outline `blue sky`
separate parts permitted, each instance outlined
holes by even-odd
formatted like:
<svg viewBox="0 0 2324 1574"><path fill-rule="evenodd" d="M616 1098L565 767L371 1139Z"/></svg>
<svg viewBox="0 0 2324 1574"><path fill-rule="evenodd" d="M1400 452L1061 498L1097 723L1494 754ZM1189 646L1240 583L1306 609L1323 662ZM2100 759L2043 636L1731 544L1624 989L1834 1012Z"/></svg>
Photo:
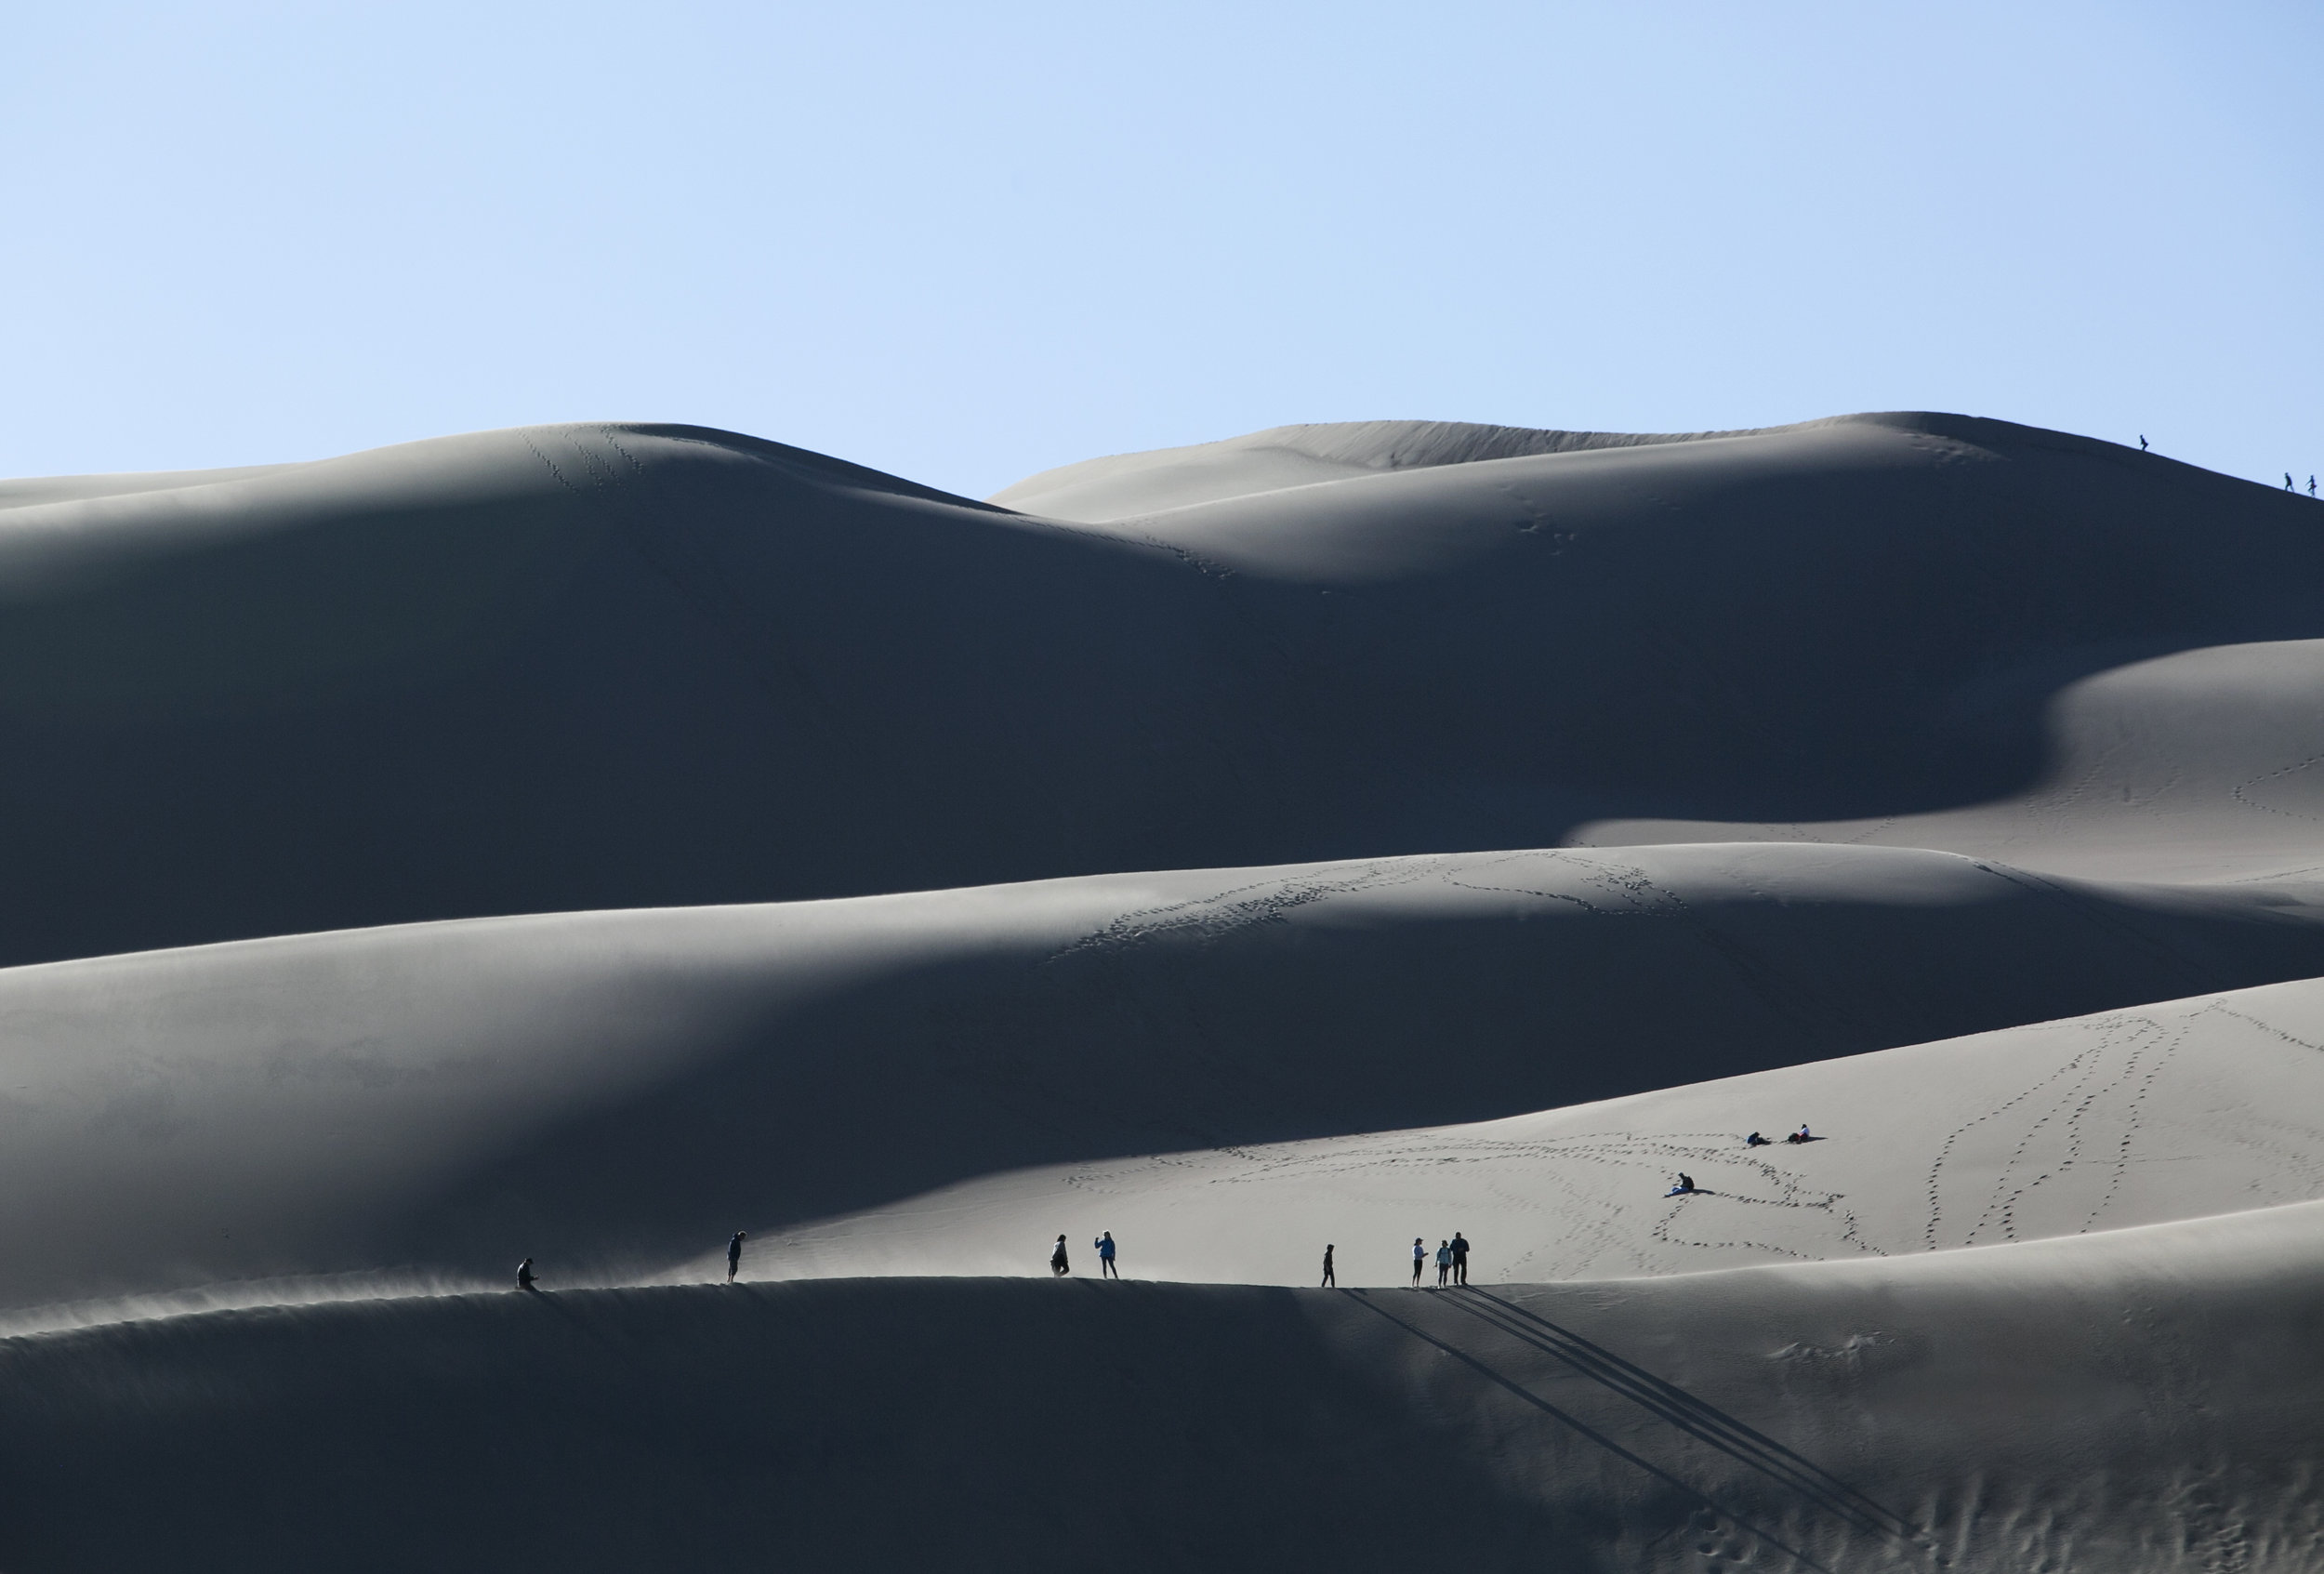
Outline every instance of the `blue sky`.
<svg viewBox="0 0 2324 1574"><path fill-rule="evenodd" d="M442 433L570 417L680 420L746 430L980 496L1048 465L1301 421L1411 416L1605 430L1701 430L1890 407L1961 410L2094 433L2266 481L2324 469L2324 5L1828 4L937 6L112 5L87 0L0 18L0 475L191 467L312 457Z"/></svg>

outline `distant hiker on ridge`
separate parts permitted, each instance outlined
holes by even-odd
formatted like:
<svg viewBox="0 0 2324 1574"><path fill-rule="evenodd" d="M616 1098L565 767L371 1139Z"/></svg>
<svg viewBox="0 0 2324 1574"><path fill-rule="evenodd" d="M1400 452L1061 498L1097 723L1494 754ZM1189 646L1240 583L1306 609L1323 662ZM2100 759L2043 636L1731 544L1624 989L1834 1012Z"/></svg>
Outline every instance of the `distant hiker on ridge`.
<svg viewBox="0 0 2324 1574"><path fill-rule="evenodd" d="M1468 1281L1467 1273L1467 1263L1471 1246L1458 1229L1450 1243L1453 1281L1456 1285L1466 1285Z"/></svg>
<svg viewBox="0 0 2324 1574"><path fill-rule="evenodd" d="M2317 479L2313 473L2309 479L2307 487L2308 495L2313 498L2317 497Z"/></svg>
<svg viewBox="0 0 2324 1574"><path fill-rule="evenodd" d="M2146 439L2142 433L2138 439L2141 451L2145 452L2148 451L2148 443Z"/></svg>
<svg viewBox="0 0 2324 1574"><path fill-rule="evenodd" d="M736 1279L743 1243L746 1235L746 1231L737 1230L731 1237L727 1250L728 1268L727 1282L732 1285Z"/></svg>
<svg viewBox="0 0 2324 1574"><path fill-rule="evenodd" d="M1049 1263L1054 1277L1066 1276L1070 1272L1065 1235L1061 1234L1056 1239L1055 1246Z"/></svg>
<svg viewBox="0 0 2324 1574"><path fill-rule="evenodd" d="M1448 1280L1452 1260L1452 1253L1448 1242L1441 1241L1435 1255L1437 1276L1437 1288L1445 1287Z"/></svg>
<svg viewBox="0 0 2324 1574"><path fill-rule="evenodd" d="M1320 1288L1336 1288L1336 1279L1333 1263L1334 1245L1327 1243L1323 1259L1322 1280Z"/></svg>
<svg viewBox="0 0 2324 1574"><path fill-rule="evenodd" d="M1416 1237L1412 1246L1412 1286L1417 1287L1420 1285L1423 1267L1427 1255L1423 1239Z"/></svg>
<svg viewBox="0 0 2324 1574"><path fill-rule="evenodd" d="M534 1259L527 1257L521 1263L516 1276L517 1287L520 1290L537 1293L535 1287L535 1276L533 1271Z"/></svg>
<svg viewBox="0 0 2324 1574"><path fill-rule="evenodd" d="M1118 1280L1119 1276L1115 1264L1116 1247L1108 1230L1093 1243L1101 1264L1101 1278L1110 1276Z"/></svg>

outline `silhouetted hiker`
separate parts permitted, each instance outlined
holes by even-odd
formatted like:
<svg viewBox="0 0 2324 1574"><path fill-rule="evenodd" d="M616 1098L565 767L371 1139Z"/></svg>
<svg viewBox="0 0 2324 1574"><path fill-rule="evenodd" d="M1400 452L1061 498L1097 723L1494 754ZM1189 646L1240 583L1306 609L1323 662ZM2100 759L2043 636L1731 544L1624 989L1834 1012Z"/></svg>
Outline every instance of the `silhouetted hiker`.
<svg viewBox="0 0 2324 1574"><path fill-rule="evenodd" d="M1322 1279L1321 1288L1337 1288L1333 1262L1334 1246L1327 1243L1323 1260Z"/></svg>
<svg viewBox="0 0 2324 1574"><path fill-rule="evenodd" d="M1057 1238L1050 1263L1053 1276L1064 1276L1070 1273L1065 1236L1062 1234Z"/></svg>
<svg viewBox="0 0 2324 1574"><path fill-rule="evenodd" d="M1684 1172L1679 1172L1676 1183L1666 1195L1666 1197L1691 1194L1696 1193L1697 1187L1692 1177Z"/></svg>
<svg viewBox="0 0 2324 1574"><path fill-rule="evenodd" d="M2143 453L2148 451L2148 443L2146 439L2142 433L2138 438L2140 448Z"/></svg>
<svg viewBox="0 0 2324 1574"><path fill-rule="evenodd" d="M521 1263L516 1278L517 1287L521 1291L535 1291L535 1276L533 1271L534 1259L528 1257Z"/></svg>
<svg viewBox="0 0 2324 1574"><path fill-rule="evenodd" d="M2317 495L2317 479L2313 473L2309 479L2307 490L2311 498L2316 498Z"/></svg>
<svg viewBox="0 0 2324 1574"><path fill-rule="evenodd" d="M1450 1242L1453 1283L1464 1286L1467 1282L1467 1261L1471 1245L1458 1230Z"/></svg>
<svg viewBox="0 0 2324 1574"><path fill-rule="evenodd" d="M746 1231L738 1230L732 1236L727 1250L728 1269L727 1283L732 1284L737 1276L742 1246L746 1235Z"/></svg>
<svg viewBox="0 0 2324 1574"><path fill-rule="evenodd" d="M1093 1243L1101 1263L1101 1278L1111 1276L1118 1280L1118 1273L1115 1265L1116 1245L1109 1231L1102 1234L1101 1237Z"/></svg>
<svg viewBox="0 0 2324 1574"><path fill-rule="evenodd" d="M1427 1254L1423 1239L1416 1237L1412 1249L1412 1283L1416 1288L1420 1284L1422 1272Z"/></svg>
<svg viewBox="0 0 2324 1574"><path fill-rule="evenodd" d="M1766 1139L1762 1133L1755 1131L1747 1137L1747 1147L1755 1147L1759 1145L1772 1145L1770 1139Z"/></svg>

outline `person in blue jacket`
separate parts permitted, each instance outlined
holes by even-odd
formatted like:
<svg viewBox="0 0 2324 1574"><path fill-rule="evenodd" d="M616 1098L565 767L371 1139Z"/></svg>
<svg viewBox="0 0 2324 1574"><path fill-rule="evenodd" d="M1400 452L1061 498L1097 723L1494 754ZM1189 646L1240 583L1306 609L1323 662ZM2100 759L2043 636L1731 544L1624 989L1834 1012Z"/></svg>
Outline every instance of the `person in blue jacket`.
<svg viewBox="0 0 2324 1574"><path fill-rule="evenodd" d="M1108 1230L1093 1243L1101 1263L1101 1277L1120 1278L1116 1264L1116 1244Z"/></svg>

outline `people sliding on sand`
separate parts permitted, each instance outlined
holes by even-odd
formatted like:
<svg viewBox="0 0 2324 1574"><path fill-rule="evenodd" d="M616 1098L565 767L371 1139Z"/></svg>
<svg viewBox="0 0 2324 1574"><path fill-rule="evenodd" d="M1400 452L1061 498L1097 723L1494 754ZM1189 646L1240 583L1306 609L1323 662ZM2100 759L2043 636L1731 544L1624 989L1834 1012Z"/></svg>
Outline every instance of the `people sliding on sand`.
<svg viewBox="0 0 2324 1574"><path fill-rule="evenodd" d="M1670 1197L1692 1194L1697 1191L1696 1184L1691 1176L1684 1172L1680 1172L1675 1183L1665 1196Z"/></svg>
<svg viewBox="0 0 2324 1574"><path fill-rule="evenodd" d="M1327 1243L1323 1258L1321 1288L1336 1288L1336 1278L1334 1269L1334 1245Z"/></svg>
<svg viewBox="0 0 2324 1574"><path fill-rule="evenodd" d="M1053 1277L1066 1276L1070 1272L1065 1235L1061 1234L1056 1240L1050 1263Z"/></svg>
<svg viewBox="0 0 2324 1574"><path fill-rule="evenodd" d="M1804 1122L1798 1131L1787 1136L1785 1140L1788 1144L1803 1144L1813 1141L1808 1127Z"/></svg>
<svg viewBox="0 0 2324 1574"><path fill-rule="evenodd" d="M534 1259L527 1257L521 1263L516 1276L517 1288L521 1290L536 1292L535 1276L533 1271Z"/></svg>
<svg viewBox="0 0 2324 1574"><path fill-rule="evenodd" d="M1754 1130L1746 1139L1747 1147L1755 1147L1761 1145L1772 1145L1772 1141Z"/></svg>
<svg viewBox="0 0 2324 1574"><path fill-rule="evenodd" d="M1101 1264L1101 1278L1109 1276L1118 1279L1119 1276L1115 1264L1116 1249L1109 1231L1103 1233L1093 1244Z"/></svg>
<svg viewBox="0 0 2324 1574"><path fill-rule="evenodd" d="M1470 1244L1458 1229L1450 1243L1452 1274L1453 1282L1457 1285L1467 1285L1467 1261L1470 1249Z"/></svg>
<svg viewBox="0 0 2324 1574"><path fill-rule="evenodd" d="M743 1243L746 1235L746 1231L737 1230L731 1237L727 1250L728 1268L727 1282L732 1285L736 1279Z"/></svg>
<svg viewBox="0 0 2324 1574"><path fill-rule="evenodd" d="M1422 1237L1416 1237L1412 1246L1412 1283L1416 1288L1420 1284L1423 1268L1427 1256L1427 1252Z"/></svg>

